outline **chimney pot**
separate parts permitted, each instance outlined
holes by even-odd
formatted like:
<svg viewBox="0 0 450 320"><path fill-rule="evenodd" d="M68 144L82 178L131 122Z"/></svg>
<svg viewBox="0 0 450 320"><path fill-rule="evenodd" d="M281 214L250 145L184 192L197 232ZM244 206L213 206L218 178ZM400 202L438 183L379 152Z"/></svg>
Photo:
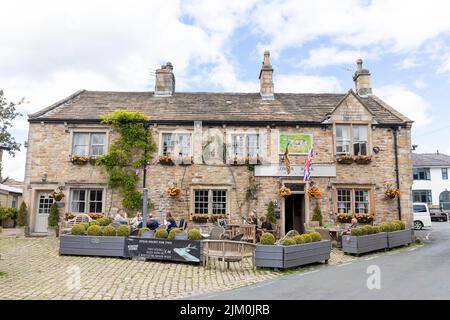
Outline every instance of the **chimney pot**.
<svg viewBox="0 0 450 320"><path fill-rule="evenodd" d="M359 58L356 62L357 66L357 69L353 77L353 79L355 83L355 89L357 94L361 96L366 96L370 94L372 94L372 89L371 84L370 73L368 69L364 69L362 68L363 60Z"/></svg>
<svg viewBox="0 0 450 320"><path fill-rule="evenodd" d="M161 65L161 68L156 70L156 74L155 87L154 96L162 97L167 96L172 96L175 90L175 77L173 73L173 65L168 61L165 65Z"/></svg>
<svg viewBox="0 0 450 320"><path fill-rule="evenodd" d="M264 58L262 64L259 76L260 82L260 94L263 100L274 100L274 94L273 73L273 69L270 63L270 52L266 50L264 53Z"/></svg>

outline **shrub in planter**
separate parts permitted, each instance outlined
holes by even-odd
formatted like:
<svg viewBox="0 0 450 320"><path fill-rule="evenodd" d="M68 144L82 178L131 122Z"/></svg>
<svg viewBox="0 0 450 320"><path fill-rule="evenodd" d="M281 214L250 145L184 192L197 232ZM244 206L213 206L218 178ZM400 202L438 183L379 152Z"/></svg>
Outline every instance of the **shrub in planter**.
<svg viewBox="0 0 450 320"><path fill-rule="evenodd" d="M297 235L292 238L296 243L297 244L304 244L305 242L304 237L301 235Z"/></svg>
<svg viewBox="0 0 450 320"><path fill-rule="evenodd" d="M287 238L283 240L280 243L281 245L286 246L296 245L297 244L295 240L292 238Z"/></svg>
<svg viewBox="0 0 450 320"><path fill-rule="evenodd" d="M312 221L317 221L319 222L319 226L322 226L323 223L322 219L323 220L322 214L318 201L316 201L316 204L313 213Z"/></svg>
<svg viewBox="0 0 450 320"><path fill-rule="evenodd" d="M93 220L89 222L89 226L94 226L92 225L100 226L100 224L97 220Z"/></svg>
<svg viewBox="0 0 450 320"><path fill-rule="evenodd" d="M122 225L117 228L117 236L126 237L128 237L129 236L131 232L130 227L129 227L125 225Z"/></svg>
<svg viewBox="0 0 450 320"><path fill-rule="evenodd" d="M72 227L71 232L72 235L84 235L86 231L85 225L83 224L77 224Z"/></svg>
<svg viewBox="0 0 450 320"><path fill-rule="evenodd" d="M316 232L313 232L309 233L309 234L312 240L312 242L316 242L321 241L321 237L320 233Z"/></svg>
<svg viewBox="0 0 450 320"><path fill-rule="evenodd" d="M394 221L392 221L400 226L400 230L404 230L406 229L406 225L404 221L396 220Z"/></svg>
<svg viewBox="0 0 450 320"><path fill-rule="evenodd" d="M116 228L112 226L105 226L103 229L103 236L116 236Z"/></svg>
<svg viewBox="0 0 450 320"><path fill-rule="evenodd" d="M263 233L260 238L260 243L264 245L274 245L274 244L276 240L273 234L268 232L264 233Z"/></svg>
<svg viewBox="0 0 450 320"><path fill-rule="evenodd" d="M379 228L381 232L390 232L392 231L392 227L390 223L384 223L380 225Z"/></svg>
<svg viewBox="0 0 450 320"><path fill-rule="evenodd" d="M310 234L303 234L302 236L304 240L305 243L309 243L312 242L312 238Z"/></svg>
<svg viewBox="0 0 450 320"><path fill-rule="evenodd" d="M142 233L150 231L150 229L145 227L146 228L140 228L138 231L138 236L141 236L142 234Z"/></svg>
<svg viewBox="0 0 450 320"><path fill-rule="evenodd" d="M200 231L197 229L192 229L188 231L188 240L201 240L202 237Z"/></svg>
<svg viewBox="0 0 450 320"><path fill-rule="evenodd" d="M87 222L81 222L83 223L79 223L84 226L85 230L87 230L89 226L89 223Z"/></svg>
<svg viewBox="0 0 450 320"><path fill-rule="evenodd" d="M165 239L168 238L168 232L164 229L158 229L160 230L156 230L155 234L155 238Z"/></svg>
<svg viewBox="0 0 450 320"><path fill-rule="evenodd" d="M184 232L180 229L178 228L174 228L172 229L171 229L168 235L168 238L171 239L175 239L175 234Z"/></svg>
<svg viewBox="0 0 450 320"><path fill-rule="evenodd" d="M354 236L359 236L363 235L363 231L362 228L355 228L351 229L351 235Z"/></svg>
<svg viewBox="0 0 450 320"><path fill-rule="evenodd" d="M375 233L380 233L381 232L380 227L376 226L373 226L372 228L373 232L371 233L377 234Z"/></svg>
<svg viewBox="0 0 450 320"><path fill-rule="evenodd" d="M364 230L365 234L367 234L368 235L373 233L372 227L368 225L364 226L361 228Z"/></svg>
<svg viewBox="0 0 450 320"><path fill-rule="evenodd" d="M113 219L110 217L105 217L101 218L97 220L94 221L97 221L100 225L101 226L105 226L109 225L112 221Z"/></svg>
<svg viewBox="0 0 450 320"><path fill-rule="evenodd" d="M101 236L102 234L102 230L99 225L91 225L87 230L87 235L92 236Z"/></svg>
<svg viewBox="0 0 450 320"><path fill-rule="evenodd" d="M27 207L25 203L26 202L22 202L19 209L17 219L17 224L19 227L23 227L27 225Z"/></svg>

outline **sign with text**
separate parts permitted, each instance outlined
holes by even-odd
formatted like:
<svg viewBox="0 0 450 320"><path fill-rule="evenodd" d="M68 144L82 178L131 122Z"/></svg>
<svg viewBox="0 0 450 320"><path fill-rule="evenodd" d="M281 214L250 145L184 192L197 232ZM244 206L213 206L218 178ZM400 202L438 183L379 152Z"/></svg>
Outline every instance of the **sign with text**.
<svg viewBox="0 0 450 320"><path fill-rule="evenodd" d="M284 165L276 164L270 165L259 165L255 166L255 176L279 176L300 177L304 177L304 166L297 165L291 166L291 170L290 174L288 174ZM311 177L336 177L336 165L313 164L311 168Z"/></svg>
<svg viewBox="0 0 450 320"><path fill-rule="evenodd" d="M125 242L125 257L139 257L154 260L165 260L185 262L201 262L201 241L183 240L158 239L152 238L153 239L135 237L128 237Z"/></svg>

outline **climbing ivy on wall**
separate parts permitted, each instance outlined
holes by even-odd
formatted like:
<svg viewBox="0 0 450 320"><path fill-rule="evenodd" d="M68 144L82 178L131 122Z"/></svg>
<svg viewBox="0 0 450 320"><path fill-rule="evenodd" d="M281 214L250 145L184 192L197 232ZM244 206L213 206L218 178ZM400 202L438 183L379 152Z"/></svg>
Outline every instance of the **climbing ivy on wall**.
<svg viewBox="0 0 450 320"><path fill-rule="evenodd" d="M109 187L120 190L122 197L122 204L125 208L132 209L140 209L142 206L142 193L137 190L137 186L139 177L136 173L136 168L142 168L144 164L148 164L153 157L156 147L151 128L145 129L144 124L148 117L139 112L128 111L124 110L117 110L106 116L101 116L102 123L110 125L119 133L119 138L115 140L111 146L108 154L101 156L97 159L96 164L101 166L105 169L109 176Z"/></svg>

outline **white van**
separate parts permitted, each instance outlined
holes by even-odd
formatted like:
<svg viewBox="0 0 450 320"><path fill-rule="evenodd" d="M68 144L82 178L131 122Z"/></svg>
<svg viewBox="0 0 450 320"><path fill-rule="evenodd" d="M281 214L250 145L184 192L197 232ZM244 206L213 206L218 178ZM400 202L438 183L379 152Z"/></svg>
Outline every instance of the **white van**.
<svg viewBox="0 0 450 320"><path fill-rule="evenodd" d="M427 204L425 203L413 203L413 215L414 229L419 230L420 230L425 227L427 228L432 226L431 218L429 209Z"/></svg>

